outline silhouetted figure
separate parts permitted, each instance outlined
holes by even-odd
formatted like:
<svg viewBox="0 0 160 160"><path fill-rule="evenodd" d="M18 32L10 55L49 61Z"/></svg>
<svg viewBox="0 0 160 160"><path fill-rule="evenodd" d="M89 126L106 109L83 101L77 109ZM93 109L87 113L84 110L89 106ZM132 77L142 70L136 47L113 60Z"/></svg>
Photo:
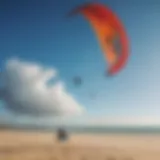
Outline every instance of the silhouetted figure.
<svg viewBox="0 0 160 160"><path fill-rule="evenodd" d="M58 129L57 135L57 139L60 141L64 141L68 140L68 135L66 131L64 129L60 128L61 129Z"/></svg>

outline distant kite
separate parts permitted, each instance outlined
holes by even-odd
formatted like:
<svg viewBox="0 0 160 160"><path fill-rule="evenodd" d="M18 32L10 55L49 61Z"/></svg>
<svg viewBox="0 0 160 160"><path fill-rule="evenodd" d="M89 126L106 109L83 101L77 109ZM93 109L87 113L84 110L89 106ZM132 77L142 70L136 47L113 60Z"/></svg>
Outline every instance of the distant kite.
<svg viewBox="0 0 160 160"><path fill-rule="evenodd" d="M81 77L77 76L73 78L73 80L74 84L78 86L82 84L82 81Z"/></svg>
<svg viewBox="0 0 160 160"><path fill-rule="evenodd" d="M79 7L74 10L70 15L75 15L73 14L79 13L83 14L85 18L89 21L95 32L98 38L101 47L104 53L105 58L108 63L108 75L113 75L119 72L125 66L128 59L129 53L129 44L127 36L124 28L121 21L120 20L112 10L105 6L101 4L95 3L90 3Z"/></svg>

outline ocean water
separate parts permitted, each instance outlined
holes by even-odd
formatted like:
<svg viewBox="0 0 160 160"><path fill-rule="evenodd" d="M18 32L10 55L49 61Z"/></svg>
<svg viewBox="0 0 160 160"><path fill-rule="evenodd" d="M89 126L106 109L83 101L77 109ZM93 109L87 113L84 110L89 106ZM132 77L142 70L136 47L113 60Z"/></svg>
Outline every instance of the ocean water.
<svg viewBox="0 0 160 160"><path fill-rule="evenodd" d="M105 134L109 133L116 134L160 134L160 126L125 126L62 126L64 125L58 126L53 126L55 127L47 126L28 126L6 125L4 126L0 125L0 129L4 130L5 129L12 129L17 130L32 131L49 132L54 132L58 130L60 128L62 128L67 131L73 133L84 133L101 134Z"/></svg>
<svg viewBox="0 0 160 160"><path fill-rule="evenodd" d="M156 127L81 127L77 128L79 127L67 128L66 126L66 130L70 131L68 132L83 133L87 133L100 134L98 133L103 134L109 133L118 134L122 134L120 133L125 134L160 134L160 126Z"/></svg>

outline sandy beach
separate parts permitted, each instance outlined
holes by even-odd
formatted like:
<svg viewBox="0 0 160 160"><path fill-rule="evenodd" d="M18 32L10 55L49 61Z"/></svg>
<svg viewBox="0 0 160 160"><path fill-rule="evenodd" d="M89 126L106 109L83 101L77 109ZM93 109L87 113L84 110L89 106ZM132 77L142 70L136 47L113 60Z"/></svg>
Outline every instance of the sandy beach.
<svg viewBox="0 0 160 160"><path fill-rule="evenodd" d="M4 130L0 132L0 160L22 160L20 159L27 160L160 160L160 135L130 134L72 134L68 142L62 143L57 142L55 135L51 133L27 132L20 132L14 131Z"/></svg>

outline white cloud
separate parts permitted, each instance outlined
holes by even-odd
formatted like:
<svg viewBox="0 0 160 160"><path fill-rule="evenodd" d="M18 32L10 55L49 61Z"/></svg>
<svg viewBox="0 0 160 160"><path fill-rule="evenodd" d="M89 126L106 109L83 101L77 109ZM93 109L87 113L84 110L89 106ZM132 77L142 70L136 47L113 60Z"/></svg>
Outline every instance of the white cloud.
<svg viewBox="0 0 160 160"><path fill-rule="evenodd" d="M0 97L5 103L6 108L15 113L22 114L22 113L32 115L62 116L79 115L84 111L83 107L75 101L73 97L65 90L64 84L60 81L54 82L53 84L49 84L48 82L57 78L57 72L55 69L51 69L45 68L37 64L33 63L24 62L17 59L11 59L6 62L5 70L1 74L1 80L5 83L0 93Z"/></svg>

